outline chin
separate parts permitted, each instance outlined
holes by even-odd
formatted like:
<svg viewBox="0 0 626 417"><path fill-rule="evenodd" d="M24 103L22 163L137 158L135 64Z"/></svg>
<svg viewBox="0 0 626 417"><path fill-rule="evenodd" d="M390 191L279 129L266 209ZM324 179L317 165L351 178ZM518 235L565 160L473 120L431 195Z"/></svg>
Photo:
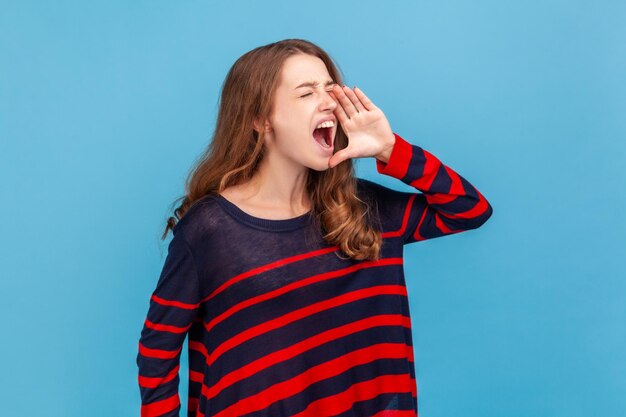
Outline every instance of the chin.
<svg viewBox="0 0 626 417"><path fill-rule="evenodd" d="M327 170L331 168L327 166L329 165L324 166L326 167L308 167L311 169L318 172L322 172Z"/></svg>
<svg viewBox="0 0 626 417"><path fill-rule="evenodd" d="M330 158L326 158L322 161L324 162L309 165L309 168L316 171L321 172L322 172L327 170L331 168L328 166L328 162Z"/></svg>

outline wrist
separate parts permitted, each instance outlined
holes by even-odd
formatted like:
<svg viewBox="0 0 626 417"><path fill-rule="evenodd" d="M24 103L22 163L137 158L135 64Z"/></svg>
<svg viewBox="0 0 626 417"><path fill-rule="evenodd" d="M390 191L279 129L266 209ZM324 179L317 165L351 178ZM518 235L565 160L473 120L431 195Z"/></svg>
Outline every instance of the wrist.
<svg viewBox="0 0 626 417"><path fill-rule="evenodd" d="M395 135L392 135L391 138L386 141L387 145L386 144L383 150L383 151L376 155L375 158L380 161L386 164L388 162L394 147L396 140Z"/></svg>

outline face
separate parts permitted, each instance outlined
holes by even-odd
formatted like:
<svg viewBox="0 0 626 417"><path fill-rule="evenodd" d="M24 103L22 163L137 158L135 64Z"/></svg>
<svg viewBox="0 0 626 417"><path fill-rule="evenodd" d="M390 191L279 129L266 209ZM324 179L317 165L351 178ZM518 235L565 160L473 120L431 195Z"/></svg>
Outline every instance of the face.
<svg viewBox="0 0 626 417"><path fill-rule="evenodd" d="M332 89L334 82L329 74L325 65L321 59L312 55L298 54L290 57L285 61L280 75L279 84L275 93L271 115L266 125L266 145L273 161L280 159L287 163L306 167L320 171L328 169L328 162L334 151L334 139L338 124L334 112L337 104L329 93ZM333 119L334 125L326 132L329 136L331 143L329 147L325 147L312 135L322 119Z"/></svg>

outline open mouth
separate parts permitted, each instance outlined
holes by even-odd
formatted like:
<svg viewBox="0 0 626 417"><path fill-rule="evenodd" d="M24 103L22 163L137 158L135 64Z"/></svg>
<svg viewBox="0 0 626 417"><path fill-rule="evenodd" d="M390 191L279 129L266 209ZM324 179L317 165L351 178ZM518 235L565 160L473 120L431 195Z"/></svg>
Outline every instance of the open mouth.
<svg viewBox="0 0 626 417"><path fill-rule="evenodd" d="M314 139L324 148L331 148L333 144L332 141L332 127L325 128L319 128L314 130L313 135Z"/></svg>

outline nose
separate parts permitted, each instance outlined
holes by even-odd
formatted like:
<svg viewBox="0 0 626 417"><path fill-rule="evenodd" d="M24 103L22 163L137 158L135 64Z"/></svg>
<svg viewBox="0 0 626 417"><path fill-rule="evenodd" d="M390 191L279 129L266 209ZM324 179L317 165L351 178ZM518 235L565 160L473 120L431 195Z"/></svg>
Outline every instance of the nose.
<svg viewBox="0 0 626 417"><path fill-rule="evenodd" d="M322 99L320 105L323 111L329 110L334 111L337 105L337 103L333 97L331 96L330 92L324 92L326 93L322 94Z"/></svg>

